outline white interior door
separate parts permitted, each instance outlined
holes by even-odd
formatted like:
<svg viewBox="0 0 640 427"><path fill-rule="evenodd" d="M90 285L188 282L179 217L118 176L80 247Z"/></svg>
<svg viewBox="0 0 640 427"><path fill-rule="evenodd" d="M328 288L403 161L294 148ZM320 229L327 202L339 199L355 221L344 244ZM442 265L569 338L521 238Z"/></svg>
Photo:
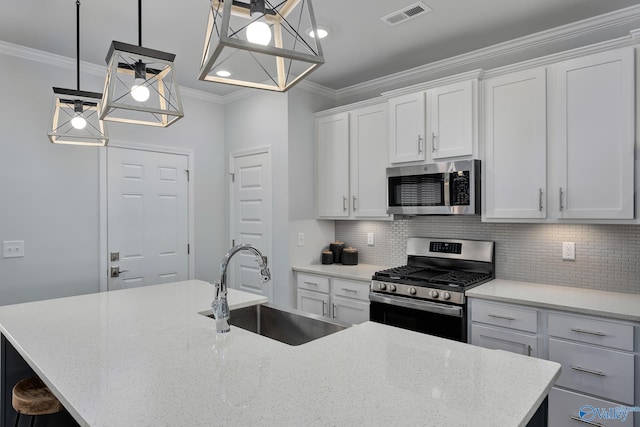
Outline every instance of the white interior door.
<svg viewBox="0 0 640 427"><path fill-rule="evenodd" d="M232 238L234 244L250 244L257 248L263 255L268 257L268 262L272 272L271 247L272 210L271 160L269 151L250 154L232 155L233 184L231 210ZM254 254L244 251L237 254L232 261L232 273L228 278L228 285L233 288L262 295L272 300L272 281L265 283L260 282L259 269Z"/></svg>
<svg viewBox="0 0 640 427"><path fill-rule="evenodd" d="M107 241L110 277L108 284L109 290L126 288L184 280L188 280L188 157L183 155L111 147L107 149ZM121 274L114 276L112 267L119 267Z"/></svg>

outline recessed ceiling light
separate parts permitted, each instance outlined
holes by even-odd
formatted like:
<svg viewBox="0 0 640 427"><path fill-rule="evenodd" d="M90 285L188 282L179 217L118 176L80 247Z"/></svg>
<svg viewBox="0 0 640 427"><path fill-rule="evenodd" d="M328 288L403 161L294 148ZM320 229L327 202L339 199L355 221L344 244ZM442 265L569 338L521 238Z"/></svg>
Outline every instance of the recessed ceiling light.
<svg viewBox="0 0 640 427"><path fill-rule="evenodd" d="M328 36L329 32L329 28L327 27L321 26L317 26L318 33L318 37L317 38L322 39ZM306 32L310 37L315 38L316 38L312 27L308 28L307 28Z"/></svg>
<svg viewBox="0 0 640 427"><path fill-rule="evenodd" d="M231 75L232 74L228 71L224 70L220 70L216 72L216 75L220 77L230 77Z"/></svg>

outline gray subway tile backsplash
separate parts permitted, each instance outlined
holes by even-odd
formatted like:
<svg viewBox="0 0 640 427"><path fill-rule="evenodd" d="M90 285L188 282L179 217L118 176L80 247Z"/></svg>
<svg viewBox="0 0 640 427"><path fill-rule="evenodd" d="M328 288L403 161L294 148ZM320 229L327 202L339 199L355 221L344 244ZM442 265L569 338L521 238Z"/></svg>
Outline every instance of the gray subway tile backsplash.
<svg viewBox="0 0 640 427"><path fill-rule="evenodd" d="M387 222L371 221L336 221L336 238L359 250L359 262L387 266L398 266L406 263L405 246L407 238L412 236L491 240L496 242L496 278L632 293L640 293L640 226L629 225L556 224L482 223L479 217L449 217L418 217ZM576 259L572 261L562 259L562 242L575 242ZM367 246L367 235L374 232L375 246Z"/></svg>

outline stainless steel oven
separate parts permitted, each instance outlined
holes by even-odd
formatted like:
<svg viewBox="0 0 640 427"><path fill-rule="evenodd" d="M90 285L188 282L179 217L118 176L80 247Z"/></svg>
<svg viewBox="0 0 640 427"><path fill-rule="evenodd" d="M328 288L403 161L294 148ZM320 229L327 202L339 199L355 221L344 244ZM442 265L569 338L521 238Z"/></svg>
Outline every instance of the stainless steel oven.
<svg viewBox="0 0 640 427"><path fill-rule="evenodd" d="M410 238L407 243L407 265L376 272L372 278L370 294L370 320L377 322L459 341L467 342L467 327L465 290L486 282L494 277L494 242L452 239L418 238Z"/></svg>

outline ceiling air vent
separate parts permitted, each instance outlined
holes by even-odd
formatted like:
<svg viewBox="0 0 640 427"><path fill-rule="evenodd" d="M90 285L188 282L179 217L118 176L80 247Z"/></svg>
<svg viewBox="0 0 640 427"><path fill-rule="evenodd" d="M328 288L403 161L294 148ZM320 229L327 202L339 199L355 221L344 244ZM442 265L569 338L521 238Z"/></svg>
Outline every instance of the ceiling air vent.
<svg viewBox="0 0 640 427"><path fill-rule="evenodd" d="M379 19L391 26L394 26L430 12L432 9L423 3L421 2L417 2L385 16Z"/></svg>

